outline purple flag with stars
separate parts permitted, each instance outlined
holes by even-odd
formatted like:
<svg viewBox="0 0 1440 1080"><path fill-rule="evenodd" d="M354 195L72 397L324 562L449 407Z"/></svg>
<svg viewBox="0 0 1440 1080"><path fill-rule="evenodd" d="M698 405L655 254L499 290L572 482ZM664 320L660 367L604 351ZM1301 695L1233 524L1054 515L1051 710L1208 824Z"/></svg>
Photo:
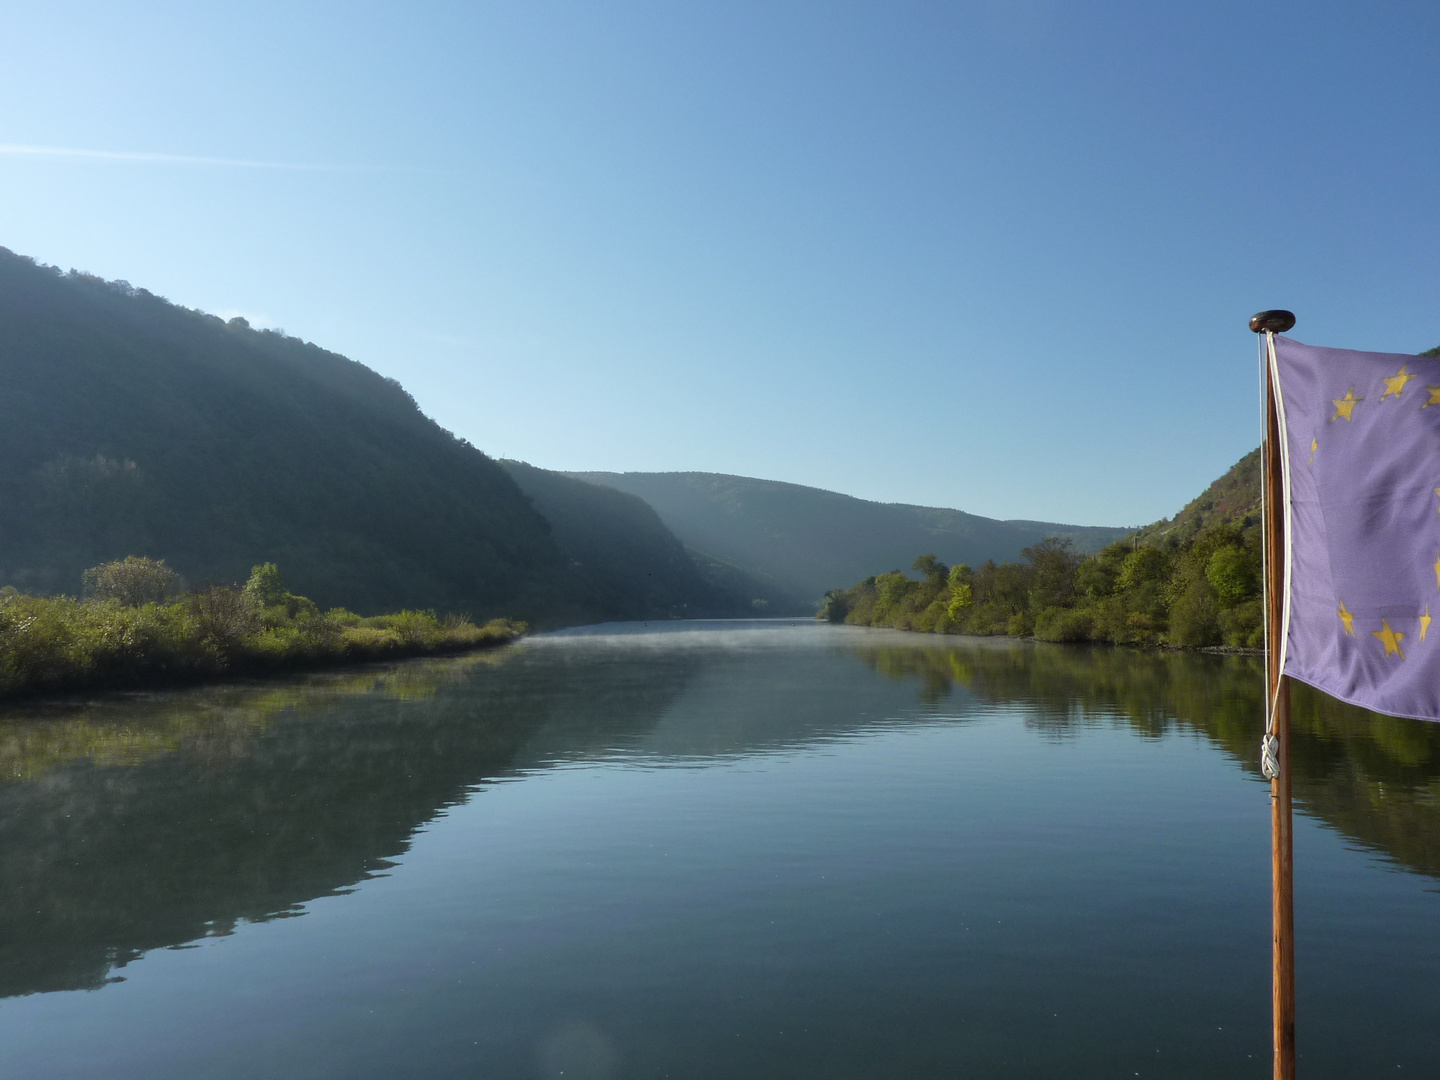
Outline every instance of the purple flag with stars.
<svg viewBox="0 0 1440 1080"><path fill-rule="evenodd" d="M1440 359L1312 347L1278 336L1274 342L1283 424L1289 548L1287 629L1283 672L1349 703L1396 716L1440 721L1440 627L1430 641L1432 611L1440 616Z"/></svg>

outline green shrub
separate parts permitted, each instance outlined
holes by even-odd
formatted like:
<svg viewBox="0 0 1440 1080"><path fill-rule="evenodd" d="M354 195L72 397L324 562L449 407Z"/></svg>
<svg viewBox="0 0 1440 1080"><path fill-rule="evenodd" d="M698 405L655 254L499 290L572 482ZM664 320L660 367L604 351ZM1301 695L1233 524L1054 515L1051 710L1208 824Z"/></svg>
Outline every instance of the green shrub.
<svg viewBox="0 0 1440 1080"><path fill-rule="evenodd" d="M1228 646L1242 648L1262 648L1264 643L1264 632L1262 623L1263 613L1261 600L1257 598L1240 604L1219 614L1218 619L1223 642Z"/></svg>
<svg viewBox="0 0 1440 1080"><path fill-rule="evenodd" d="M1221 632L1218 607L1214 595L1207 582L1202 579L1192 583L1171 606L1169 640L1174 645L1189 647L1203 647L1221 644Z"/></svg>
<svg viewBox="0 0 1440 1080"><path fill-rule="evenodd" d="M1092 640L1094 620L1091 611L1057 607L1046 608L1036 619L1034 635L1038 640L1054 642L1082 642Z"/></svg>
<svg viewBox="0 0 1440 1080"><path fill-rule="evenodd" d="M229 586L214 585L186 597L186 613L197 639L218 657L224 659L237 650L245 640L261 631L261 619L250 599L239 589Z"/></svg>
<svg viewBox="0 0 1440 1080"><path fill-rule="evenodd" d="M94 685L123 685L154 678L203 677L234 669L262 669L362 657L411 654L508 642L526 631L526 625L497 619L479 627L462 615L449 615L442 621L429 611L408 611L366 619L339 608L322 615L308 599L286 593L272 564L258 567L246 589L215 585L168 603L128 603L139 595L133 591L106 599L42 598L0 589L0 696ZM96 575L101 586L124 578Z"/></svg>

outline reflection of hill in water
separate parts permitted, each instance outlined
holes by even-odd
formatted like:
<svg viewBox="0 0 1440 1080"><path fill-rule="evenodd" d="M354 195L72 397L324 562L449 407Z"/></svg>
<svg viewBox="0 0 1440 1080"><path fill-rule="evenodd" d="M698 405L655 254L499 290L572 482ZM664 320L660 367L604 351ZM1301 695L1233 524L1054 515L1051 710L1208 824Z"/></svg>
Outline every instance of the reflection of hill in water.
<svg viewBox="0 0 1440 1080"><path fill-rule="evenodd" d="M237 922L293 914L308 900L344 890L393 864L417 828L485 782L561 762L625 753L656 761L731 755L793 746L894 716L914 697L841 654L829 654L824 692L807 694L793 687L793 652L680 647L668 640L663 648L637 649L586 642L548 649L539 643L455 659L413 662L295 680L106 699L101 705L33 707L0 713L0 996L101 986L112 972L148 950L228 932Z"/></svg>
<svg viewBox="0 0 1440 1080"><path fill-rule="evenodd" d="M479 782L525 767L523 749L540 727L553 727L552 741L575 748L609 743L651 723L689 678L684 662L590 671L584 681L557 679L553 665L532 671L514 650L486 656L397 666L356 677L322 677L289 684L171 694L90 709L6 718L0 722L0 775L30 777L0 784L0 995L100 986L112 970L147 950L225 932L237 922L292 912L305 901L342 890L385 868L406 849L412 832Z"/></svg>
<svg viewBox="0 0 1440 1080"><path fill-rule="evenodd" d="M1031 725L1059 733L1100 716L1120 717L1138 733L1156 735L1177 727L1201 731L1258 777L1263 701L1262 669L1259 657L1221 656L1076 646L967 643L923 648L861 646L856 653L874 669L890 677L919 679L922 699L940 701L958 685L990 704L1025 704ZM1414 870L1440 879L1440 724L1383 717L1337 702L1302 685L1295 685L1292 709L1294 792L1302 809L1349 837Z"/></svg>
<svg viewBox="0 0 1440 1080"><path fill-rule="evenodd" d="M227 931L238 922L294 913L309 899L342 891L393 864L417 828L485 782L563 761L623 754L659 762L787 750L916 716L915 679L923 702L955 715L954 694L987 704L1023 706L1028 724L1056 734L1118 716L1143 736L1181 727L1203 732L1258 775L1259 667L1255 659L964 641L941 644L893 633L818 629L834 647L819 649L809 630L747 648L679 647L675 635L656 648L594 642L528 646L465 658L409 663L272 683L110 699L102 705L27 709L0 715L0 995L100 986L117 967L148 950ZM1413 869L1440 877L1439 728L1371 717L1301 690L1296 696L1296 790L1307 811Z"/></svg>

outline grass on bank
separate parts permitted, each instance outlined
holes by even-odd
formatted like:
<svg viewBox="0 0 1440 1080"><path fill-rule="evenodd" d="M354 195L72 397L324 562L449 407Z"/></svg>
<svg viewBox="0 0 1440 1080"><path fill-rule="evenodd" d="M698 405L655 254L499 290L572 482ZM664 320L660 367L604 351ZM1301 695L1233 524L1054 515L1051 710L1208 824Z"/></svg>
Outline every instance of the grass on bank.
<svg viewBox="0 0 1440 1080"><path fill-rule="evenodd" d="M216 585L181 594L177 575L162 562L132 557L85 572L86 598L31 596L7 588L0 591L0 697L96 687L118 687L165 681L197 681L222 675L322 666L333 663L463 650L512 641L525 631L524 624L499 619L478 626L463 616L437 617L432 611L407 611L365 618L341 608L320 612L311 600L288 592L274 564L257 565L243 588Z"/></svg>

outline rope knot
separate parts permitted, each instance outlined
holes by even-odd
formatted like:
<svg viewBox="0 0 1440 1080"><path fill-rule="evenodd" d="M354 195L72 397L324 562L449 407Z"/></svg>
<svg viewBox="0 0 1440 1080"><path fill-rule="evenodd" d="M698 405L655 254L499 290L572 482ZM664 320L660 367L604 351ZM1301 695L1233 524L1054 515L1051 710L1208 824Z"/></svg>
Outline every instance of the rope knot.
<svg viewBox="0 0 1440 1080"><path fill-rule="evenodd" d="M1262 740L1262 756L1261 765L1263 775L1269 780L1276 780L1280 774L1280 769L1278 757L1279 749L1279 741L1276 735L1267 733Z"/></svg>

